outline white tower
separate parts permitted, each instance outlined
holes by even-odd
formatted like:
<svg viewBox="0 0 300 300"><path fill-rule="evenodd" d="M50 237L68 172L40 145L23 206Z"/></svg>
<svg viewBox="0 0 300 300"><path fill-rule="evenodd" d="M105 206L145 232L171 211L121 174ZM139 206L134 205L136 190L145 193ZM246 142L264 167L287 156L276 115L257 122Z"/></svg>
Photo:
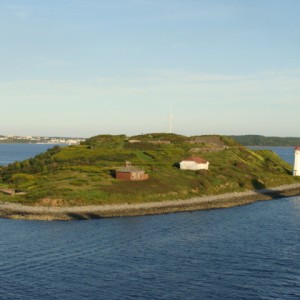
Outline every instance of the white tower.
<svg viewBox="0 0 300 300"><path fill-rule="evenodd" d="M169 119L169 133L173 133L172 132L173 127L172 129L173 122L173 116L170 110Z"/></svg>
<svg viewBox="0 0 300 300"><path fill-rule="evenodd" d="M296 147L295 148L295 153L294 151L295 155L294 166L293 175L296 176L300 176L300 147L298 146Z"/></svg>

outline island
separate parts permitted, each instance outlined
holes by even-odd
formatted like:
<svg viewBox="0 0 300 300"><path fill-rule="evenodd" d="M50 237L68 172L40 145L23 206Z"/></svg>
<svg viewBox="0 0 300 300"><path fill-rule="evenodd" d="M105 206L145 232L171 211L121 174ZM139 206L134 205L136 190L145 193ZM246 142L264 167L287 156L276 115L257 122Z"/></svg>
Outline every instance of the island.
<svg viewBox="0 0 300 300"><path fill-rule="evenodd" d="M129 137L125 135L99 135L83 141L78 145L66 146L56 146L28 160L13 163L0 169L0 217L45 220L68 220L120 216L129 216L226 207L245 204L260 200L266 200L300 194L300 178L292 175L292 166L270 150L251 150L227 136L212 135L202 136L187 136L163 133L153 133ZM194 167L189 169L189 165Z"/></svg>

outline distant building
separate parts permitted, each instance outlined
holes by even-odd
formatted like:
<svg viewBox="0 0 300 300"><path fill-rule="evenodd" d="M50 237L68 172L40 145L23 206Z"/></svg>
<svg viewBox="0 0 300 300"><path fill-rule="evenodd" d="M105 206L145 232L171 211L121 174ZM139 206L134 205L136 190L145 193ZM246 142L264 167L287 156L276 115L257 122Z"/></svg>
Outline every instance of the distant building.
<svg viewBox="0 0 300 300"><path fill-rule="evenodd" d="M153 140L154 141L149 141L150 144L159 144L157 145L164 144L171 144L171 142L170 141L160 140L155 141Z"/></svg>
<svg viewBox="0 0 300 300"><path fill-rule="evenodd" d="M115 171L116 177L116 179L125 180L133 180L137 181L142 180L146 180L149 178L148 174L145 174L145 171L136 167L132 166L130 162L126 162L126 164L124 167L120 168Z"/></svg>
<svg viewBox="0 0 300 300"><path fill-rule="evenodd" d="M295 155L294 166L293 175L296 176L300 176L300 146L296 146L298 147L295 147L295 152L294 150Z"/></svg>
<svg viewBox="0 0 300 300"><path fill-rule="evenodd" d="M180 169L185 170L208 170L209 168L209 162L204 159L200 157L198 157L192 156L181 161L180 164Z"/></svg>
<svg viewBox="0 0 300 300"><path fill-rule="evenodd" d="M133 139L128 140L129 143L141 143L141 140Z"/></svg>

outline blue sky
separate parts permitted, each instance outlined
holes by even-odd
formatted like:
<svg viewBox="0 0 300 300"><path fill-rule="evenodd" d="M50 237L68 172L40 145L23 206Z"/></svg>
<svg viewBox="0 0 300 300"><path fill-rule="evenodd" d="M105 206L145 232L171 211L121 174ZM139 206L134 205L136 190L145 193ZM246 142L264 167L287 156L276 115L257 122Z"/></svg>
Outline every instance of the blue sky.
<svg viewBox="0 0 300 300"><path fill-rule="evenodd" d="M173 132L186 135L217 134L255 134L285 136L300 136L298 122L300 109L300 0L84 0L0 0L0 101L1 107L0 134L66 136L78 136L87 137L104 133L131 135L150 132L167 132L170 107L174 117Z"/></svg>

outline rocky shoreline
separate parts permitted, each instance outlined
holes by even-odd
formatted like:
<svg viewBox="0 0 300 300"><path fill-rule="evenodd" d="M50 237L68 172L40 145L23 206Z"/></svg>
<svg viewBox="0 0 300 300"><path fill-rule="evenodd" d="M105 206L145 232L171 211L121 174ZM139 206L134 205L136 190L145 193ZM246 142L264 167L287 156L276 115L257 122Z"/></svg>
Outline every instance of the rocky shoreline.
<svg viewBox="0 0 300 300"><path fill-rule="evenodd" d="M197 197L185 200L177 200L145 203L133 204L103 205L95 205L64 207L42 206L28 206L14 203L0 202L0 218L38 220L78 220L113 217L134 216L172 213L179 212L220 208L225 208L243 205L258 201L269 200L293 196L300 195L300 183L295 184L284 185L268 189L232 193L210 196Z"/></svg>

